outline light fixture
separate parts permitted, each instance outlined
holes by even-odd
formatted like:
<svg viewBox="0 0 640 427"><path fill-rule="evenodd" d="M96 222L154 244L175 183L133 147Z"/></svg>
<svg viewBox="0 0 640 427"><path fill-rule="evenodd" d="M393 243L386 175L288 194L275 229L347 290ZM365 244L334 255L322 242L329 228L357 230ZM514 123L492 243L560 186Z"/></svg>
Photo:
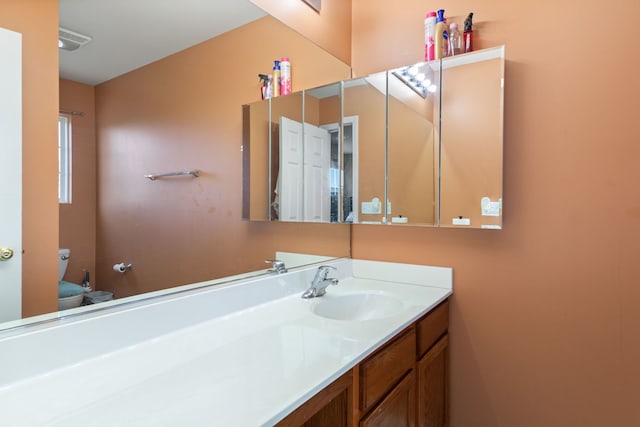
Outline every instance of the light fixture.
<svg viewBox="0 0 640 427"><path fill-rule="evenodd" d="M59 28L59 35L58 48L66 50L73 51L84 45L92 40L92 38L88 36L60 27Z"/></svg>
<svg viewBox="0 0 640 427"><path fill-rule="evenodd" d="M395 70L393 74L406 85L408 86L424 99L430 93L434 93L437 89L436 85L432 83L434 76L433 71L428 63L419 63L414 65Z"/></svg>

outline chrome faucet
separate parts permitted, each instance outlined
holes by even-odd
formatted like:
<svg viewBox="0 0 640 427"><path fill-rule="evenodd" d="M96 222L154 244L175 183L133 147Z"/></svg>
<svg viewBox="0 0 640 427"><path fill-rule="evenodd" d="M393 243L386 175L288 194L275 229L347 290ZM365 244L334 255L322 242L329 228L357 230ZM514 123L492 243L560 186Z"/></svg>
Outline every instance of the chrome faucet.
<svg viewBox="0 0 640 427"><path fill-rule="evenodd" d="M336 267L323 265L319 267L314 278L310 287L303 293L302 298L308 299L309 298L322 297L326 292L326 288L330 285L337 285L339 281L337 278L327 278L328 275L331 270L336 270Z"/></svg>
<svg viewBox="0 0 640 427"><path fill-rule="evenodd" d="M287 272L288 270L286 269L284 261L274 259L272 260L265 260L264 262L272 265L272 269L268 270L268 272L279 274L282 274Z"/></svg>

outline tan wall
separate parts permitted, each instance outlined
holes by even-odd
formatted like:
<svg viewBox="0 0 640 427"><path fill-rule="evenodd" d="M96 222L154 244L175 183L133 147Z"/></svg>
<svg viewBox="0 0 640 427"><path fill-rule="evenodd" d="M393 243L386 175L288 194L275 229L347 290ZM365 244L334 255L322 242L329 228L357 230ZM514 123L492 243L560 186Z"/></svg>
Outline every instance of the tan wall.
<svg viewBox="0 0 640 427"><path fill-rule="evenodd" d="M337 123L339 122L340 108L340 100L338 96L333 96L319 99L309 96L307 98L308 101L316 100L317 110L318 117L317 122L318 125L323 125Z"/></svg>
<svg viewBox="0 0 640 427"><path fill-rule="evenodd" d="M96 227L96 166L95 115L95 92L94 87L67 80L60 79L60 108L69 111L83 112L84 116L76 115L71 116L72 142L72 204L60 204L59 213L60 229L59 242L60 248L69 248L72 252L64 279L76 283L81 283L84 276L84 271L89 271L93 277L95 271Z"/></svg>
<svg viewBox="0 0 640 427"><path fill-rule="evenodd" d="M579 4L566 0L542 3L531 0L510 4L496 0L473 4L457 0L446 3L448 14L459 24L473 6L477 47L488 47L506 43L504 229L500 231L371 226L352 226L353 257L454 267L454 294L451 309L451 426L639 426L640 342L637 338L640 322L639 251L640 221L639 184L640 132L636 126L640 85L636 75L640 60L630 49L638 34L636 18L640 13L640 2L624 2ZM422 22L427 4L417 0L406 0L401 8L382 0L354 0L353 68L363 73L421 59ZM554 16L568 17L577 31L573 43L559 42L558 31L540 31L539 11L552 9ZM601 30L607 16L615 17L616 39L630 42L615 43Z"/></svg>
<svg viewBox="0 0 640 427"><path fill-rule="evenodd" d="M300 0L280 0L276 2L269 0L250 0L255 4L309 39L315 41L318 45L344 62L351 63L351 0L323 0L320 14ZM294 91L299 90L294 80Z"/></svg>
<svg viewBox="0 0 640 427"><path fill-rule="evenodd" d="M112 290L117 297L264 268L263 260L274 256L275 250L345 256L350 254L349 226L296 224L250 223L241 221L242 178L240 146L242 142L242 105L260 100L258 73L270 71L273 59L282 56L283 39L288 41L287 53L292 59L295 90L317 86L349 76L350 68L269 16L255 22L248 27L233 31L96 87L99 198L98 203L96 272L98 288ZM202 175L196 179L187 177L151 181L143 178L143 174L167 172L193 168L202 169ZM113 272L111 265L122 261L134 264L133 270L124 275ZM222 64L242 64L230 70Z"/></svg>
<svg viewBox="0 0 640 427"><path fill-rule="evenodd" d="M23 77L23 195L23 316L29 316L57 310L57 281L58 217L57 182L58 51L55 44L58 24L58 2L54 0L0 0L0 26L22 33Z"/></svg>

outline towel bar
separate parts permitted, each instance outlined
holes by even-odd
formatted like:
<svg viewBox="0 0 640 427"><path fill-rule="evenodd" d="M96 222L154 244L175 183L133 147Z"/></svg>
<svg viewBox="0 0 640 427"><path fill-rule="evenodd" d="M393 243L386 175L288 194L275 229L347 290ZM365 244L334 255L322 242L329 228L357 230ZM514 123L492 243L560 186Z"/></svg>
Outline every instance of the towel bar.
<svg viewBox="0 0 640 427"><path fill-rule="evenodd" d="M144 175L144 177L149 179L153 181L159 178L165 177L178 176L187 175L191 175L195 177L199 177L200 173L200 171L196 169L197 170L172 172L163 174L154 174Z"/></svg>

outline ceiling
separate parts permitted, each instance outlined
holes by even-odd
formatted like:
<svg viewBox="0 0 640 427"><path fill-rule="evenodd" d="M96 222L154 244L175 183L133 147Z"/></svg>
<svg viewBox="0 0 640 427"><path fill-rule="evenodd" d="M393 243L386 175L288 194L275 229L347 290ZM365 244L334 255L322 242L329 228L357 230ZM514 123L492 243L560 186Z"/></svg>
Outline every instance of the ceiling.
<svg viewBox="0 0 640 427"><path fill-rule="evenodd" d="M98 84L211 38L266 15L266 13L248 0L59 0L59 25L63 28L92 37L90 42L74 51L59 50L60 77L91 85Z"/></svg>

